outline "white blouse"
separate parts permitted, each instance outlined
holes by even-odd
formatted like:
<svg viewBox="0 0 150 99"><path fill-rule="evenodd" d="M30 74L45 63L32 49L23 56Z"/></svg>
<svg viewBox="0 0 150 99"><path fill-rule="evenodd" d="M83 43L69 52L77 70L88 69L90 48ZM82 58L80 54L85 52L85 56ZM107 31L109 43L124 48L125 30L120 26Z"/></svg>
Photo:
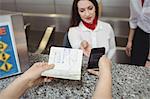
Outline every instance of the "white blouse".
<svg viewBox="0 0 150 99"><path fill-rule="evenodd" d="M111 26L110 25L110 24L103 22L98 20L98 22L96 28L93 30L91 30L84 26L84 25L81 21L79 25L80 26L72 27L70 28L68 34L69 41L73 49L74 48L80 48L80 45L83 40L85 40L92 45L92 48L103 47L105 47L105 52L107 53L105 53L109 59L111 59L115 53L116 47L115 38L113 30Z"/></svg>
<svg viewBox="0 0 150 99"><path fill-rule="evenodd" d="M141 0L130 0L130 19L129 24L130 22L130 28L133 28L134 29L138 26L144 31L148 33L150 33L150 0L144 0L143 8L142 5Z"/></svg>

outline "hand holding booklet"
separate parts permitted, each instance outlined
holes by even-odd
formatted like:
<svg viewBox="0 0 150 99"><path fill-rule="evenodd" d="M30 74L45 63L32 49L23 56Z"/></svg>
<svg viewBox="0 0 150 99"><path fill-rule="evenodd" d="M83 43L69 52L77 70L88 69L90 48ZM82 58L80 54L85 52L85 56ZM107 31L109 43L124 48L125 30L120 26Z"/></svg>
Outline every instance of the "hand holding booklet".
<svg viewBox="0 0 150 99"><path fill-rule="evenodd" d="M52 69L45 71L40 75L45 76L46 76L58 78L68 79L75 80L80 80L81 78L81 71L82 63L83 51L79 49L64 48L62 47L51 47L50 52L49 59L48 63L51 64L55 64L55 67Z"/></svg>

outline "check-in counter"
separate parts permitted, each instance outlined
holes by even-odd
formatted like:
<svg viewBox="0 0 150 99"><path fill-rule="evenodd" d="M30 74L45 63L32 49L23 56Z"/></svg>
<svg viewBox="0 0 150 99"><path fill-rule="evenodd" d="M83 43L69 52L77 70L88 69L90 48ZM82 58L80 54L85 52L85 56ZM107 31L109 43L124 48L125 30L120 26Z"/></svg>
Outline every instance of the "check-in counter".
<svg viewBox="0 0 150 99"><path fill-rule="evenodd" d="M96 83L98 79L98 77L90 74L87 71L87 61L88 59L84 57L83 59L82 72L81 76L82 76L81 80L79 81L68 80L62 79L55 79L52 81L48 83L44 83L40 85L34 87L30 89L23 95L21 99L91 99L92 96L95 89ZM127 65L113 63L112 68L112 91L113 99L149 99L150 95L150 69L142 67ZM30 53L29 57L30 61L30 64L33 64L34 62L41 61L48 61L48 55ZM13 77L9 78L0 80L0 90L4 89L7 85L11 83L16 77Z"/></svg>

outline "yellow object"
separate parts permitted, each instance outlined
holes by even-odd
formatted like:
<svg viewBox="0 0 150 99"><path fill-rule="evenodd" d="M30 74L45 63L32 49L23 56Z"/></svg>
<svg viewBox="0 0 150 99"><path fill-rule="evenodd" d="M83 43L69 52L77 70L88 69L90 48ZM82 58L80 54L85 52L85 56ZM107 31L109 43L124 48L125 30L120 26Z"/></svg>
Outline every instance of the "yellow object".
<svg viewBox="0 0 150 99"><path fill-rule="evenodd" d="M5 48L6 49L8 45L5 43L1 41L0 42L0 51L3 52L4 52Z"/></svg>
<svg viewBox="0 0 150 99"><path fill-rule="evenodd" d="M0 66L0 70L2 70L6 72L10 70L12 68L12 64L8 63L4 63L2 64L4 65Z"/></svg>
<svg viewBox="0 0 150 99"><path fill-rule="evenodd" d="M6 53L2 52L0 52L0 60L4 62L5 62L9 59L10 55Z"/></svg>

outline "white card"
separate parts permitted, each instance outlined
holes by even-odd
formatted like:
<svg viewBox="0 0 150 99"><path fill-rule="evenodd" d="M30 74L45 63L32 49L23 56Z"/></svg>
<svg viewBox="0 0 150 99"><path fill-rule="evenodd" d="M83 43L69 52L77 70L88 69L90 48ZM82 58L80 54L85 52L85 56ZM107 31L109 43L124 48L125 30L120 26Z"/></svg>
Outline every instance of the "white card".
<svg viewBox="0 0 150 99"><path fill-rule="evenodd" d="M81 69L82 63L83 51L79 49L64 48L62 47L51 47L50 52L49 59L48 63L51 64L55 64L55 67L53 69L49 70L46 71L42 73L42 76L47 76L59 78L69 79L76 80L80 80L81 78Z"/></svg>

